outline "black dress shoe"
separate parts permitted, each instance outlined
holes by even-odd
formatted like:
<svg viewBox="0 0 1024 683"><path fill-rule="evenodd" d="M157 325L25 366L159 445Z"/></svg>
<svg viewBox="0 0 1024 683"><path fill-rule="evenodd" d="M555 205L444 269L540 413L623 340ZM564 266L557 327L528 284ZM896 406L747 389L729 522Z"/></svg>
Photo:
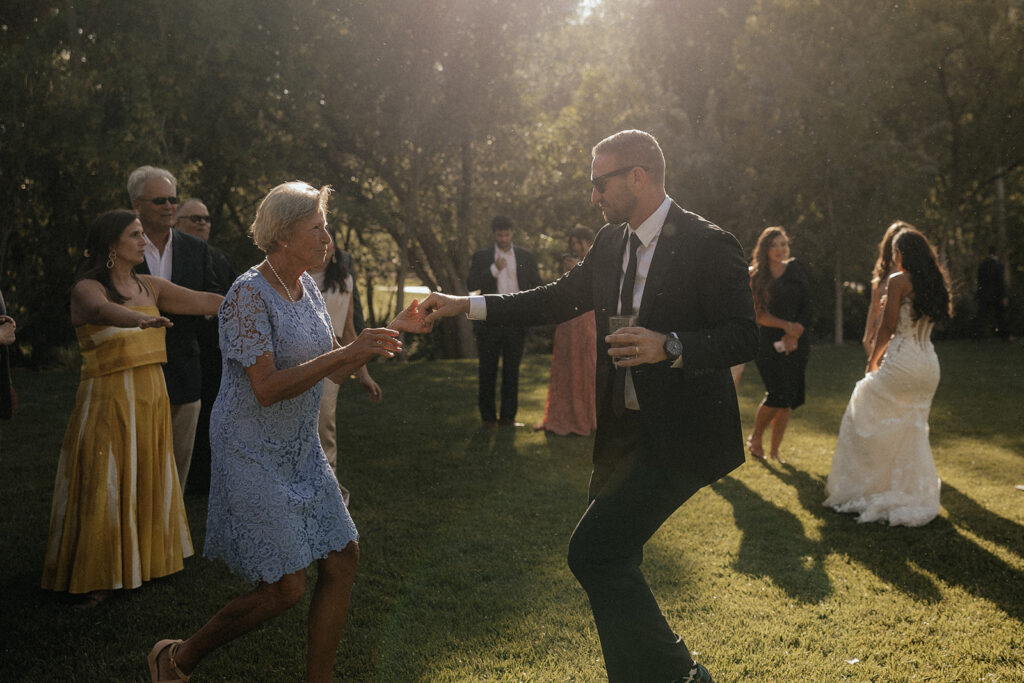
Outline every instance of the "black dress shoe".
<svg viewBox="0 0 1024 683"><path fill-rule="evenodd" d="M517 422L513 419L507 418L503 418L498 421L499 426L525 427L525 423Z"/></svg>
<svg viewBox="0 0 1024 683"><path fill-rule="evenodd" d="M673 683L715 683L707 669L700 664L694 661L689 673L673 681Z"/></svg>

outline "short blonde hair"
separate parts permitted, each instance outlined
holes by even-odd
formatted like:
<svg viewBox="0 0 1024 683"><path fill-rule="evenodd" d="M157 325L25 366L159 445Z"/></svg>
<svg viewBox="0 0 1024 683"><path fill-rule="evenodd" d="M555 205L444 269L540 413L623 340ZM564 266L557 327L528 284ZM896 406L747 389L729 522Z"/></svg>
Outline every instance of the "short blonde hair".
<svg viewBox="0 0 1024 683"><path fill-rule="evenodd" d="M620 166L630 165L644 167L654 182L664 183L665 175L665 157L655 137L649 133L638 130L624 130L610 136L599 142L592 150L593 158L603 154L613 156Z"/></svg>
<svg viewBox="0 0 1024 683"><path fill-rule="evenodd" d="M277 186L270 191L261 202L249 233L257 247L266 253L271 253L277 248L277 244L289 238L292 230L297 222L321 212L326 213L327 200L332 188L324 185L319 190L302 181L291 181Z"/></svg>

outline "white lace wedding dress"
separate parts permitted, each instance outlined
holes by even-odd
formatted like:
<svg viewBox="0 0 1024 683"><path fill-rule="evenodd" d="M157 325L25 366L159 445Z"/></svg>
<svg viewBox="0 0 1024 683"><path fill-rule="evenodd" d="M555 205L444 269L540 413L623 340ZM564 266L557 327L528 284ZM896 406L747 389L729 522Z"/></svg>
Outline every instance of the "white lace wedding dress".
<svg viewBox="0 0 1024 683"><path fill-rule="evenodd" d="M890 342L879 370L864 377L855 387L843 418L826 487L827 498L824 503L840 512L859 513L858 522L886 521L891 525L922 526L938 515L940 484L929 443L928 415L940 375L939 363L930 339L933 323L927 316L915 321L911 302L905 299L900 308L896 331Z"/></svg>

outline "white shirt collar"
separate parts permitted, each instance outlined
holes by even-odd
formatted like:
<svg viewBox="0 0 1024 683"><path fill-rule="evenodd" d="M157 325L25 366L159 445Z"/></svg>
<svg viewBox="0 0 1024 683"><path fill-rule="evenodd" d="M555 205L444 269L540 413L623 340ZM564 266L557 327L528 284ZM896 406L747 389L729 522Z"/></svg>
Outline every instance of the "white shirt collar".
<svg viewBox="0 0 1024 683"><path fill-rule="evenodd" d="M666 195L666 197L656 210L635 229L635 232L640 239L644 247L649 246L652 241L660 234L672 204L671 198Z"/></svg>

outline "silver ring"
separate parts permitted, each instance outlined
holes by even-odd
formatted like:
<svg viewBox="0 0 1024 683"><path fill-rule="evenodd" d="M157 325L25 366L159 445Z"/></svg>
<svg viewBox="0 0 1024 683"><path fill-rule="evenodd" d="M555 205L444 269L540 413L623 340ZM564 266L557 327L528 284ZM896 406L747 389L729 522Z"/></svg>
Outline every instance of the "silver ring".
<svg viewBox="0 0 1024 683"><path fill-rule="evenodd" d="M638 356L639 354L639 349L638 345L635 345L635 354L633 355Z"/></svg>
<svg viewBox="0 0 1024 683"><path fill-rule="evenodd" d="M382 345L382 341L379 337L376 341L376 343L378 346Z"/></svg>

